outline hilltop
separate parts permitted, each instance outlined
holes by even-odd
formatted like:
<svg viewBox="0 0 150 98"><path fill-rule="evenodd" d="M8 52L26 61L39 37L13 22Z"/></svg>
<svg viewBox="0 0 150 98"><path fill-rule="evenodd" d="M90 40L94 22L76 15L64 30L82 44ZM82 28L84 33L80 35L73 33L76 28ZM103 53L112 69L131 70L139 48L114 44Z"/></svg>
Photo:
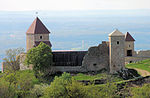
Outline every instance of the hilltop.
<svg viewBox="0 0 150 98"><path fill-rule="evenodd" d="M143 76L145 76L150 75L150 59L145 60L134 63L131 63L126 65L127 68L132 68L138 71L140 75L141 74Z"/></svg>

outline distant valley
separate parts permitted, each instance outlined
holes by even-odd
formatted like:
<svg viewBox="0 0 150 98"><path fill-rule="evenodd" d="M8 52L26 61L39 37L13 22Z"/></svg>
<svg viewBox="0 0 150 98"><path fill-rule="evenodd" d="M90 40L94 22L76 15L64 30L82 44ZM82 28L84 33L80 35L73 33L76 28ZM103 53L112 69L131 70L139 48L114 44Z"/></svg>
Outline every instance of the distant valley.
<svg viewBox="0 0 150 98"><path fill-rule="evenodd" d="M150 49L150 38L149 40L150 32L150 10L93 10L89 11L38 11L38 15L35 14L36 11L24 11L18 12L0 11L0 36L1 34L0 43L0 61L1 63L3 57L6 49L13 48L21 47L25 48L25 46L26 38L25 33L37 15L51 32L50 36L50 40L53 46L52 47L53 50L87 50L89 46L94 46L99 44L104 40L108 40L108 34L112 32L114 29L118 28L122 33L130 32L135 39L135 49L138 50L144 49L145 50Z"/></svg>

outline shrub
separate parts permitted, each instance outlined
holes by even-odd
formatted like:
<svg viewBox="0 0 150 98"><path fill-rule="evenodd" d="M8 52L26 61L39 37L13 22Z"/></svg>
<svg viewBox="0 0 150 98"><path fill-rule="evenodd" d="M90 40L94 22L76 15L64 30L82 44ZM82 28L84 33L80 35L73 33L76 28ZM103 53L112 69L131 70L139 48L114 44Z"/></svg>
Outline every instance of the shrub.
<svg viewBox="0 0 150 98"><path fill-rule="evenodd" d="M17 97L17 95L15 91L15 86L12 84L11 84L3 79L1 77L0 79L0 93L1 97L6 98L14 98L16 95Z"/></svg>

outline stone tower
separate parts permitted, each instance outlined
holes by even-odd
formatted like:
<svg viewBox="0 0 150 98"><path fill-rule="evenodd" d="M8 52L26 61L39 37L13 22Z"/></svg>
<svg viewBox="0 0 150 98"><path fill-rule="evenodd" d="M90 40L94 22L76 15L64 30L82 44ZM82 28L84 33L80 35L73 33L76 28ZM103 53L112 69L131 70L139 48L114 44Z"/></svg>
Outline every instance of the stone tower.
<svg viewBox="0 0 150 98"><path fill-rule="evenodd" d="M113 31L110 35L109 33L109 59L110 73L116 73L117 71L121 71L120 70L125 68L125 35L121 32L116 29L117 30Z"/></svg>
<svg viewBox="0 0 150 98"><path fill-rule="evenodd" d="M134 56L135 52L134 54L134 43L135 39L131 36L129 32L127 32L125 36L125 56L131 56L129 57ZM130 61L130 63L131 63L131 62Z"/></svg>
<svg viewBox="0 0 150 98"><path fill-rule="evenodd" d="M27 51L32 48L37 46L41 43L39 42L43 42L51 47L52 46L49 40L49 36L50 32L49 31L45 26L40 20L37 16L36 18L33 22L29 28L26 33L26 51Z"/></svg>

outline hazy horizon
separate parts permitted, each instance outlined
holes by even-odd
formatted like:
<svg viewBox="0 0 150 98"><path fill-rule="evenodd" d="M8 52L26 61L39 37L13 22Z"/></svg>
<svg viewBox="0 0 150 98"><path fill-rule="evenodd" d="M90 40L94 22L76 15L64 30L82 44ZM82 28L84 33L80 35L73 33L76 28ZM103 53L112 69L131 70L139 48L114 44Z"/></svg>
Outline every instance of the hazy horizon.
<svg viewBox="0 0 150 98"><path fill-rule="evenodd" d="M35 14L36 11L0 11L0 32L1 36L0 41L0 62L4 56L4 51L10 48L14 48L21 47L25 48L26 44L25 43L25 37L26 39L25 33L37 15L45 25L50 31L51 32L50 36L50 40L53 46L52 49L55 50L87 50L88 48L89 47L94 46L99 44L104 40L108 41L108 34L115 30L116 28L120 30L120 31L124 33L129 32L135 39L135 49L138 50L150 50L150 44L149 46L150 40L149 41L150 31L150 10L142 10L144 9L139 10L135 9L137 10L83 10L77 11L79 10L73 11L38 11L38 15Z"/></svg>

